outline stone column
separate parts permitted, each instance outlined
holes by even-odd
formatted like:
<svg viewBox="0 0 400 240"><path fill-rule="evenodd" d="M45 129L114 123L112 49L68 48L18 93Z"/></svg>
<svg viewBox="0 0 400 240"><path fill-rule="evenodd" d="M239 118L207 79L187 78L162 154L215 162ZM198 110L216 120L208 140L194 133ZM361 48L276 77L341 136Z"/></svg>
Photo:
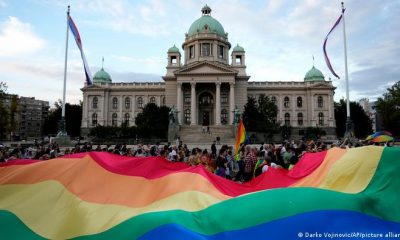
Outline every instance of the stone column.
<svg viewBox="0 0 400 240"><path fill-rule="evenodd" d="M311 95L311 110L310 121L310 125L314 127L315 126L317 125L312 123L314 123L314 110L315 112L314 103L314 95L311 91L310 97Z"/></svg>
<svg viewBox="0 0 400 240"><path fill-rule="evenodd" d="M221 107L220 90L221 84L220 82L216 82L216 113L215 124L217 125L221 125L221 115L220 117L221 111Z"/></svg>
<svg viewBox="0 0 400 240"><path fill-rule="evenodd" d="M191 85L191 125L197 125L196 116L197 111L196 106L196 83L192 82Z"/></svg>
<svg viewBox="0 0 400 240"><path fill-rule="evenodd" d="M230 83L230 92L229 105L230 103L229 108L229 120L230 124L233 124L234 117L235 101L234 102L235 98L235 93L234 91L235 87L235 83Z"/></svg>
<svg viewBox="0 0 400 240"><path fill-rule="evenodd" d="M103 111L103 126L108 126L108 122L109 108L109 91L106 90L104 93Z"/></svg>
<svg viewBox="0 0 400 240"><path fill-rule="evenodd" d="M295 127L296 125L297 127L297 117L295 109L297 108L297 100L296 95L292 94L292 114L290 114L294 117L291 117L291 126Z"/></svg>
<svg viewBox="0 0 400 240"><path fill-rule="evenodd" d="M278 108L279 114L278 121L282 123L280 124L284 123L283 108L283 97L280 93L278 96L277 103L278 101Z"/></svg>
<svg viewBox="0 0 400 240"><path fill-rule="evenodd" d="M178 82L177 85L177 106L178 116L178 120L177 120L179 125L183 124L182 123L182 109L183 111L182 106L182 83Z"/></svg>
<svg viewBox="0 0 400 240"><path fill-rule="evenodd" d="M124 97L123 94L120 98L119 105L119 117L117 119L117 124L119 126L123 123L124 119L123 112L122 112L124 105L125 101L124 103ZM119 118L121 120L119 121L118 120ZM119 125L118 123L119 122Z"/></svg>
<svg viewBox="0 0 400 240"><path fill-rule="evenodd" d="M136 97L134 94L132 97L132 107L131 105L132 109L131 118L130 123L131 121L130 126L134 126L135 124L135 117L136 101Z"/></svg>

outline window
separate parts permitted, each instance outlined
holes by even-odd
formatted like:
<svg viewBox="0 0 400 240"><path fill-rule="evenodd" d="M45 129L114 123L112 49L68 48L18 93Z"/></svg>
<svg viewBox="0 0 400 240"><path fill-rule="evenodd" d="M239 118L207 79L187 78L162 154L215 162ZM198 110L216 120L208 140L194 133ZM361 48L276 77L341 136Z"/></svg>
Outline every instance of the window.
<svg viewBox="0 0 400 240"><path fill-rule="evenodd" d="M112 116L112 126L117 126L117 113L113 113Z"/></svg>
<svg viewBox="0 0 400 240"><path fill-rule="evenodd" d="M220 45L218 45L218 58L223 59L224 57L224 46Z"/></svg>
<svg viewBox="0 0 400 240"><path fill-rule="evenodd" d="M143 101L142 97L138 97L137 100L137 106L139 109L143 108Z"/></svg>
<svg viewBox="0 0 400 240"><path fill-rule="evenodd" d="M318 115L318 124L319 126L323 126L324 124L324 115L321 111Z"/></svg>
<svg viewBox="0 0 400 240"><path fill-rule="evenodd" d="M235 62L236 64L240 64L241 66L242 61L242 57L240 56L235 56Z"/></svg>
<svg viewBox="0 0 400 240"><path fill-rule="evenodd" d="M227 124L228 120L228 111L226 109L222 109L221 112L221 123L223 124Z"/></svg>
<svg viewBox="0 0 400 240"><path fill-rule="evenodd" d="M322 96L318 96L317 100L317 104L318 108L322 108L323 106L323 97Z"/></svg>
<svg viewBox="0 0 400 240"><path fill-rule="evenodd" d="M194 50L195 50L193 45L189 47L189 56L190 58L194 58L195 56Z"/></svg>
<svg viewBox="0 0 400 240"><path fill-rule="evenodd" d="M203 43L202 45L201 43L202 56L211 56L211 47L210 43Z"/></svg>
<svg viewBox="0 0 400 240"><path fill-rule="evenodd" d="M176 56L171 56L171 63L172 65L176 65L177 64L177 60Z"/></svg>
<svg viewBox="0 0 400 240"><path fill-rule="evenodd" d="M201 98L200 96L200 100L199 104L202 105L213 105L213 99L211 95L212 94L206 93L204 94L202 94Z"/></svg>
<svg viewBox="0 0 400 240"><path fill-rule="evenodd" d="M225 104L228 103L228 93L224 92L221 94L221 103Z"/></svg>
<svg viewBox="0 0 400 240"><path fill-rule="evenodd" d="M284 106L285 108L289 108L290 106L289 99L290 98L286 96L284 99Z"/></svg>
<svg viewBox="0 0 400 240"><path fill-rule="evenodd" d="M130 109L130 106L131 102L129 97L126 97L125 100L125 109Z"/></svg>
<svg viewBox="0 0 400 240"><path fill-rule="evenodd" d="M162 97L162 105L165 106L166 102L166 98L164 97Z"/></svg>
<svg viewBox="0 0 400 240"><path fill-rule="evenodd" d="M98 98L96 97L93 98L92 107L93 109L97 109L98 105Z"/></svg>
<svg viewBox="0 0 400 240"><path fill-rule="evenodd" d="M298 108L302 108L302 97L298 97L297 100L297 106Z"/></svg>
<svg viewBox="0 0 400 240"><path fill-rule="evenodd" d="M303 114L302 113L298 113L298 117L297 115L298 119L298 125L301 126L303 125Z"/></svg>
<svg viewBox="0 0 400 240"><path fill-rule="evenodd" d="M155 104L156 100L155 101L155 97L151 97L150 99L150 103L151 103Z"/></svg>
<svg viewBox="0 0 400 240"><path fill-rule="evenodd" d="M290 124L290 114L289 113L285 113L284 118L285 125L289 126Z"/></svg>
<svg viewBox="0 0 400 240"><path fill-rule="evenodd" d="M130 117L129 113L125 113L124 118L124 123L127 125L125 126L129 126L129 123Z"/></svg>
<svg viewBox="0 0 400 240"><path fill-rule="evenodd" d="M93 113L92 116L92 126L96 126L97 124L97 113Z"/></svg>
<svg viewBox="0 0 400 240"><path fill-rule="evenodd" d="M276 104L276 98L277 97L273 96L271 98L272 103Z"/></svg>
<svg viewBox="0 0 400 240"><path fill-rule="evenodd" d="M184 102L187 103L187 104L191 102L191 97L189 93L188 93L184 95Z"/></svg>
<svg viewBox="0 0 400 240"><path fill-rule="evenodd" d="M191 111L190 109L186 109L184 112L185 123L188 124L190 124L191 116Z"/></svg>
<svg viewBox="0 0 400 240"><path fill-rule="evenodd" d="M115 96L112 101L113 107L113 109L117 109L118 107L118 100Z"/></svg>

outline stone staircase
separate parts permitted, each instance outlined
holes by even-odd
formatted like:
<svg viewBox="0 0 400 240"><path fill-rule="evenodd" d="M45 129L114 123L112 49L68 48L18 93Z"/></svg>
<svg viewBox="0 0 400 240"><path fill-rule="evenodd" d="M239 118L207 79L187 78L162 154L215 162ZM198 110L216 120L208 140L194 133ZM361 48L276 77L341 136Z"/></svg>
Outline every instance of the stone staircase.
<svg viewBox="0 0 400 240"><path fill-rule="evenodd" d="M181 141L185 144L210 144L215 141L217 137L220 137L220 144L224 144L233 145L235 141L233 130L233 126L228 126L223 125L221 126L210 126L210 133L203 133L202 126L181 126L178 135Z"/></svg>

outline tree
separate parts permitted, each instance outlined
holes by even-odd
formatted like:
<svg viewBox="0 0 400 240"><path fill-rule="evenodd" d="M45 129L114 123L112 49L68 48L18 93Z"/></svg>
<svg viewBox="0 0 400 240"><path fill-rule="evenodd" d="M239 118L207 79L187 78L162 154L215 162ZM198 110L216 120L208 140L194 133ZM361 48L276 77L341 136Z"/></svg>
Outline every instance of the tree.
<svg viewBox="0 0 400 240"><path fill-rule="evenodd" d="M75 137L80 136L80 131L82 115L82 101L78 104L72 104L66 103L65 107L66 113L65 111L66 129L68 135ZM54 110L50 111L48 117L45 121L43 127L43 133L46 135L54 135L58 133L58 124L61 118L62 110L62 103L60 99L59 101L54 104L55 108Z"/></svg>
<svg viewBox="0 0 400 240"><path fill-rule="evenodd" d="M243 116L245 125L248 131L260 132L269 133L271 136L277 129L276 119L277 113L277 106L265 95L261 94L256 102L256 98L249 97L247 102L244 108Z"/></svg>
<svg viewBox="0 0 400 240"><path fill-rule="evenodd" d="M168 133L169 114L170 108L164 106L158 107L155 103L150 103L145 105L142 112L137 115L135 121L140 136L146 138L166 138Z"/></svg>
<svg viewBox="0 0 400 240"><path fill-rule="evenodd" d="M384 94L382 98L378 98L377 102L376 107L377 112L381 115L384 128L388 131L393 133L396 136L400 136L400 80L391 87L387 89L388 92Z"/></svg>
<svg viewBox="0 0 400 240"><path fill-rule="evenodd" d="M16 117L18 109L18 99L17 95L13 95L11 100L10 113L9 117L10 121L9 122L9 132L13 135L10 137L14 137L15 130L17 129L17 124Z"/></svg>
<svg viewBox="0 0 400 240"><path fill-rule="evenodd" d="M350 102L350 117L354 125L354 135L358 138L364 138L368 135L372 133L372 122L360 104L356 102ZM347 117L346 108L346 102L343 98L339 102L334 104L335 110L336 128L337 136L343 137L346 129L346 121Z"/></svg>
<svg viewBox="0 0 400 240"><path fill-rule="evenodd" d="M9 113L8 109L4 105L3 100L4 102L7 92L7 87L6 83L2 82L0 82L0 141L2 138L3 140L6 135L8 130L9 118Z"/></svg>

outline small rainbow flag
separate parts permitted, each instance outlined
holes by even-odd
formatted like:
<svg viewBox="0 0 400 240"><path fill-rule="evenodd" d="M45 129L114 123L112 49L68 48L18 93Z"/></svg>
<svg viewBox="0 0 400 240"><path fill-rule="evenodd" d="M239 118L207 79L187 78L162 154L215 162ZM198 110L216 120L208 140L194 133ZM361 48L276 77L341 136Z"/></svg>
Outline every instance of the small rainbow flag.
<svg viewBox="0 0 400 240"><path fill-rule="evenodd" d="M245 142L246 138L246 132L245 127L243 123L243 119L241 117L240 121L236 137L235 146L235 150L234 155L236 156L238 154L240 147L241 144Z"/></svg>
<svg viewBox="0 0 400 240"><path fill-rule="evenodd" d="M202 166L190 166L184 163L172 163L160 157L125 157L104 152L94 152L71 155L46 161L16 160L0 164L0 235L2 240L15 239L119 239L171 240L268 239L303 239L318 235L320 239L340 238L345 239L394 239L400 236L400 209L399 205L400 173L400 147L368 147L344 149L335 148L322 152L305 154L291 171L269 168L267 172L249 182L241 184L222 178L208 171Z"/></svg>

